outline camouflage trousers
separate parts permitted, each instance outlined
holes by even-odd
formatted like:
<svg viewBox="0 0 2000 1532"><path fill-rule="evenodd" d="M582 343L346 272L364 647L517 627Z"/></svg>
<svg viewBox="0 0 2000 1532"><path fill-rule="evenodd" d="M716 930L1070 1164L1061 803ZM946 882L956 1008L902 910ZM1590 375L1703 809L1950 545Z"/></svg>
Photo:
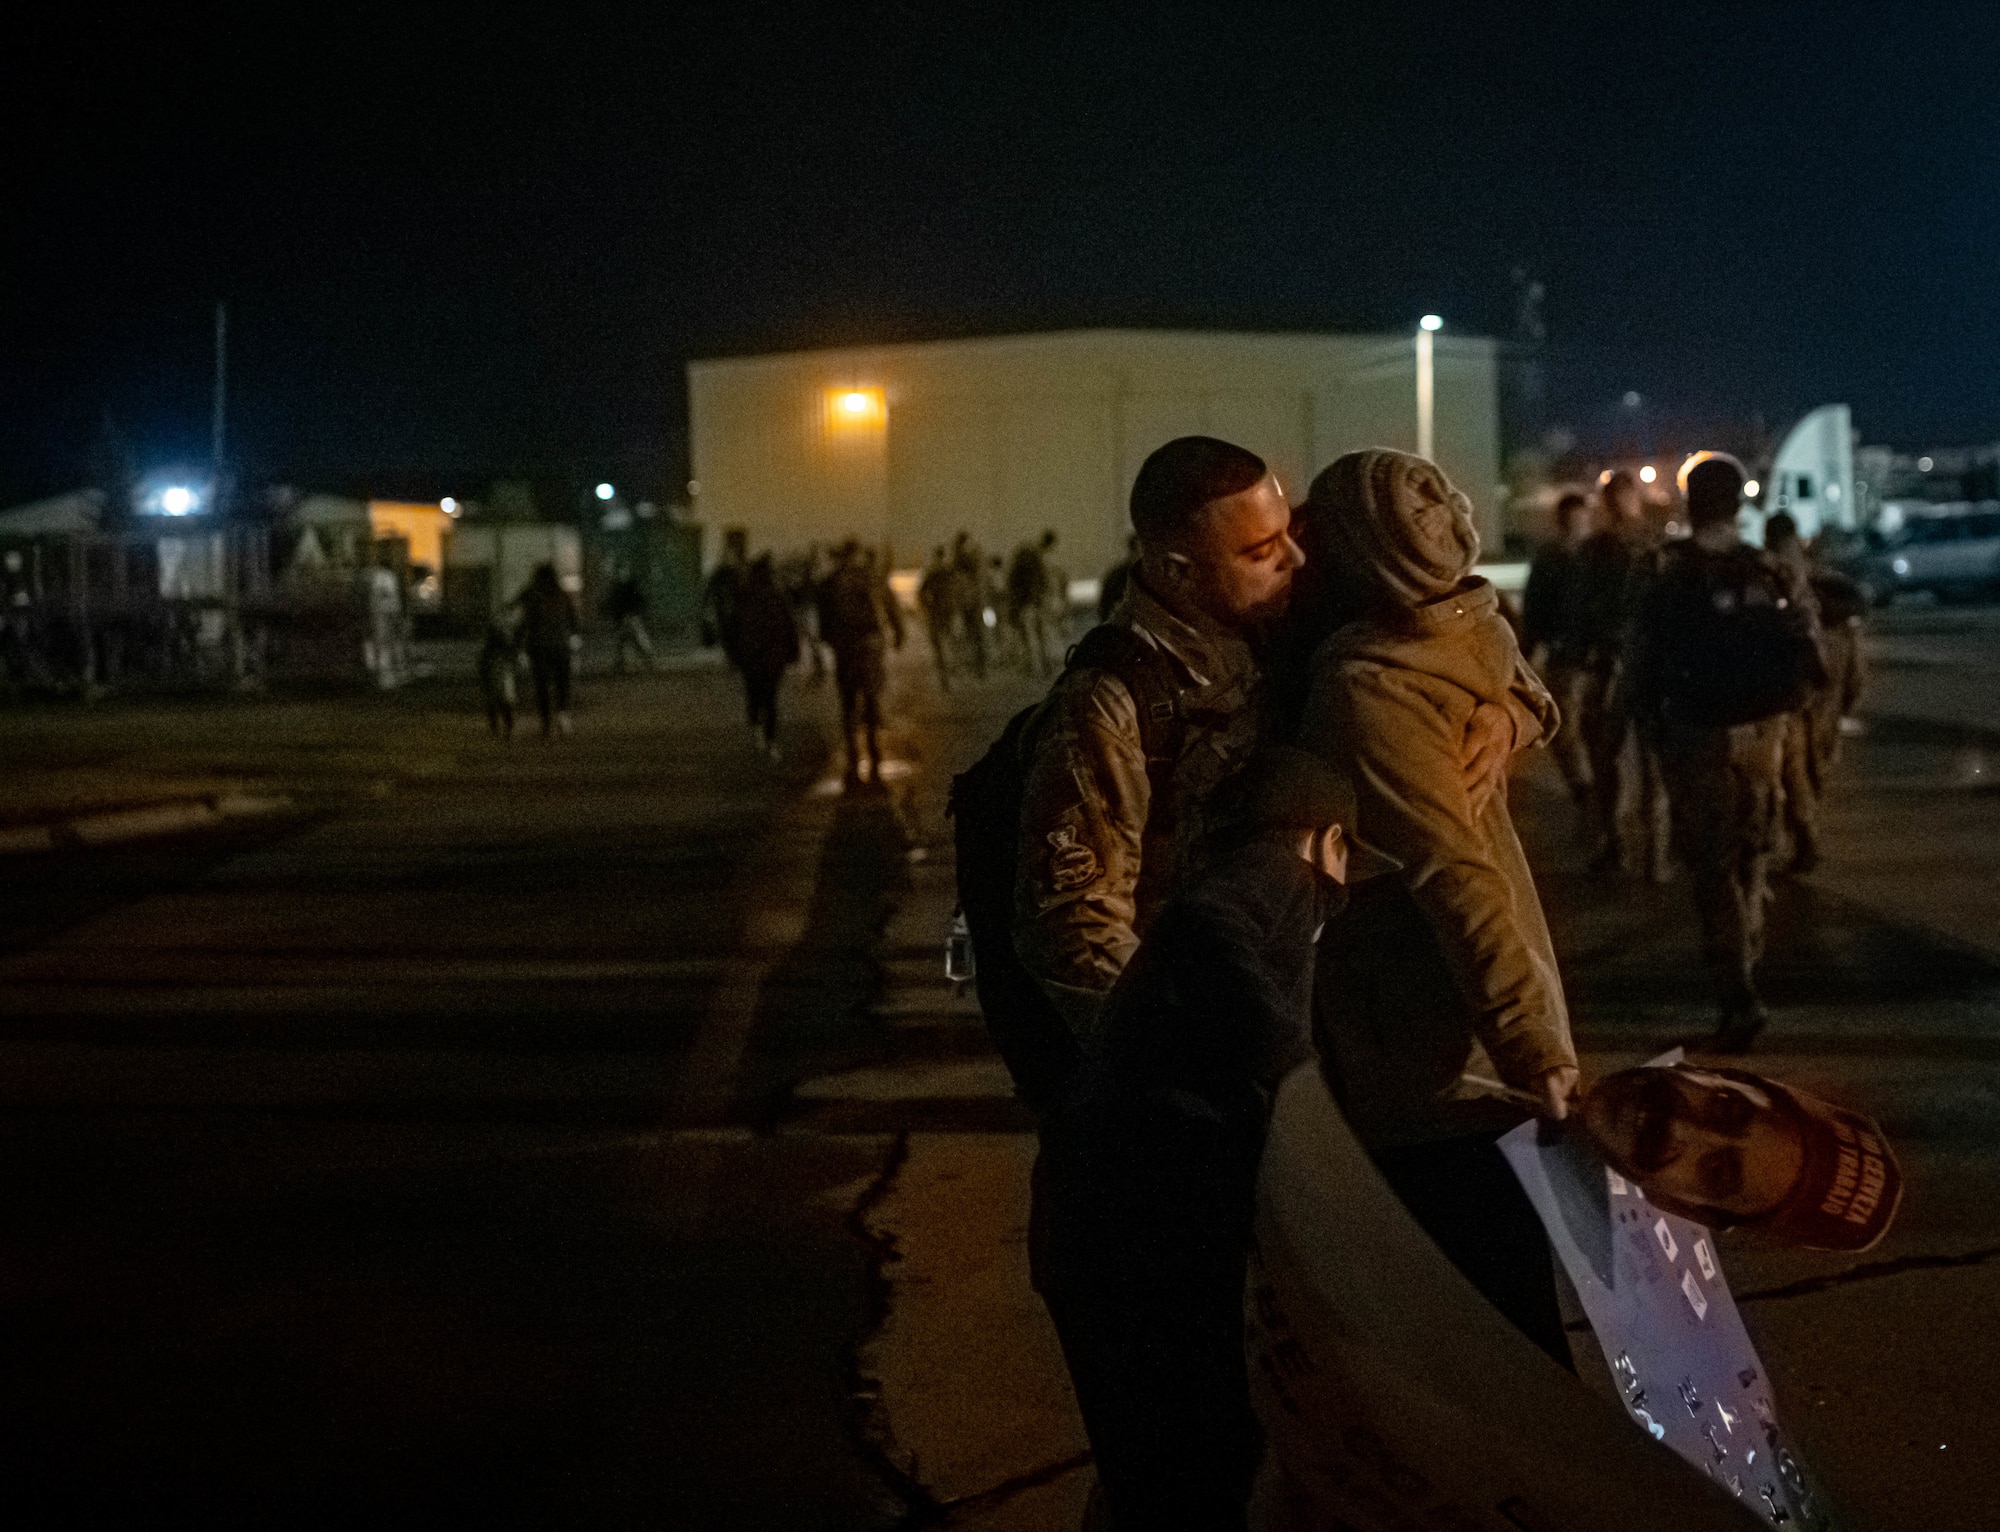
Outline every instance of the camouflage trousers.
<svg viewBox="0 0 2000 1532"><path fill-rule="evenodd" d="M1813 716L1809 709L1787 715L1784 720L1782 821L1784 845L1779 850L1796 870L1808 870L1818 862L1819 828L1819 807L1829 763L1824 760Z"/></svg>
<svg viewBox="0 0 2000 1532"><path fill-rule="evenodd" d="M1574 802L1587 808L1591 804L1593 776L1586 725L1592 703L1590 698L1597 679L1588 666L1551 660L1544 670L1544 680L1558 707L1561 721L1550 748Z"/></svg>
<svg viewBox="0 0 2000 1532"><path fill-rule="evenodd" d="M1658 758L1671 806L1673 844L1688 871L1702 927L1705 958L1722 985L1725 1000L1747 993L1763 949L1770 869L1778 839L1783 796L1783 756L1788 717L1781 716L1726 728L1693 728L1664 723L1656 733Z"/></svg>
<svg viewBox="0 0 2000 1532"><path fill-rule="evenodd" d="M1803 709L1787 719L1784 772L1784 821L1790 866L1797 871L1808 871L1818 863L1820 805L1829 789L1841 746L1841 716L1858 702L1865 677L1865 660L1859 645L1859 630L1851 624L1827 628L1824 648L1830 674L1826 684L1816 689Z"/></svg>
<svg viewBox="0 0 2000 1532"><path fill-rule="evenodd" d="M1589 751L1594 822L1600 843L1599 859L1631 874L1665 882L1670 846L1669 799L1655 742L1638 725L1622 695L1621 677L1614 671L1593 670L1581 691L1580 734Z"/></svg>

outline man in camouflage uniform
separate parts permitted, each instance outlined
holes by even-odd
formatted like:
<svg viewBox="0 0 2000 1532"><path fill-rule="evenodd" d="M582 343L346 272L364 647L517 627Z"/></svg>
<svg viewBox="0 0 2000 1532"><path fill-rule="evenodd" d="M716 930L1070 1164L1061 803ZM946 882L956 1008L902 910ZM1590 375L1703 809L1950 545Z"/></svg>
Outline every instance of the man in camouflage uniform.
<svg viewBox="0 0 2000 1532"><path fill-rule="evenodd" d="M1819 809L1839 753L1841 720L1854 712L1865 684L1865 663L1860 640L1866 597L1857 584L1845 576L1817 565L1799 537L1796 520L1782 512L1768 518L1764 529L1765 550L1810 589L1820 620L1827 679L1788 720L1784 750L1784 820L1788 871L1808 874L1820 864Z"/></svg>
<svg viewBox="0 0 2000 1532"><path fill-rule="evenodd" d="M1037 543L1023 543L1016 550L1007 569L1005 588L1007 622L1020 641L1029 671L1039 677L1053 669L1048 652L1048 631L1047 612L1052 586L1049 555L1058 540L1054 530L1045 530Z"/></svg>
<svg viewBox="0 0 2000 1532"><path fill-rule="evenodd" d="M955 591L961 635L970 657L975 678L985 679L987 659L987 639L985 623L988 589L985 558L978 544L963 530L954 537L951 553L952 566L956 573Z"/></svg>
<svg viewBox="0 0 2000 1532"><path fill-rule="evenodd" d="M905 636L900 611L874 555L850 538L835 551L835 567L819 589L817 603L820 636L834 652L846 764L845 783L851 788L865 781L881 785L880 704L886 681L885 653L891 642L900 650ZM862 771L863 744L868 764L865 779Z"/></svg>
<svg viewBox="0 0 2000 1532"><path fill-rule="evenodd" d="M1146 460L1133 486L1130 508L1140 550L1122 599L1110 618L1162 659L1174 682L1181 721L1174 760L1148 762L1134 691L1113 669L1078 664L1060 674L1023 741L1027 760L1014 925L1016 952L1079 1038L1087 1042L1105 997L1136 950L1152 917L1193 867L1212 828L1218 792L1243 767L1267 724L1256 643L1283 612L1303 555L1289 533L1291 514L1280 484L1256 455L1209 437L1171 441ZM1502 707L1482 706L1469 723L1461 759L1471 791L1497 788L1516 737L1515 722Z"/></svg>
<svg viewBox="0 0 2000 1532"><path fill-rule="evenodd" d="M1770 868L1781 826L1783 749L1790 713L1785 711L1730 725L1705 724L1679 703L1670 658L1706 607L1721 612L1756 599L1779 609L1794 608L1813 644L1819 634L1805 583L1766 552L1743 544L1736 523L1745 476L1736 460L1717 453L1696 462L1685 478L1691 537L1667 549L1637 611L1628 661L1629 701L1656 744L1671 807L1674 844L1690 875L1703 933L1705 956L1717 980L1720 1022L1713 1044L1719 1051L1744 1052L1768 1020L1755 985L1755 968L1762 955ZM1733 659L1747 665L1749 656L1721 656L1700 668L1707 673Z"/></svg>
<svg viewBox="0 0 2000 1532"><path fill-rule="evenodd" d="M1175 761L1148 763L1135 695L1126 681L1109 669L1077 666L1059 677L1029 731L1014 939L1021 958L1078 1036L1087 1040L1103 1000L1205 836L1215 790L1244 766L1259 737L1261 682L1251 643L1255 629L1281 615L1303 556L1289 535L1290 509L1279 483L1256 455L1209 437L1171 441L1146 460L1131 491L1131 515L1143 549L1138 568L1111 620L1164 660L1178 694L1182 724ZM1156 786L1173 801L1154 803Z"/></svg>
<svg viewBox="0 0 2000 1532"><path fill-rule="evenodd" d="M1588 812L1593 802L1590 758L1582 727L1593 682L1589 594L1579 552L1592 533L1596 517L1587 496L1573 490L1561 496L1555 508L1556 537L1541 547L1533 558L1523 597L1521 651L1543 678L1567 726L1558 730L1551 748L1574 801Z"/></svg>
<svg viewBox="0 0 2000 1532"><path fill-rule="evenodd" d="M1660 539L1646 515L1636 479L1622 468L1611 473L1603 484L1603 525L1581 545L1577 560L1590 679L1581 694L1581 716L1575 720L1589 750L1598 840L1593 866L1602 871L1622 869L1666 881L1669 845L1668 805L1657 759L1634 720L1621 663L1628 628L1660 550Z"/></svg>

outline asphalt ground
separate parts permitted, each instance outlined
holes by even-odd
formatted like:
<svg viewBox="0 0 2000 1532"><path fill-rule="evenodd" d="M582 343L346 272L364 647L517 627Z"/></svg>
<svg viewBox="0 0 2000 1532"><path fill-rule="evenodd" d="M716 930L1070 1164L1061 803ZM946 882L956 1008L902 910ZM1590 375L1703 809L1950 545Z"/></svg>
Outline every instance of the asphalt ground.
<svg viewBox="0 0 2000 1532"><path fill-rule="evenodd" d="M32 781L83 763L114 793L156 777L296 787L301 812L220 833L10 858L0 868L0 1132L9 1170L0 1239L0 1475L16 1525L544 1525L885 1526L907 1509L857 1433L851 1355L879 1303L873 1253L850 1225L855 1202L896 1150L893 1135L786 1133L789 1082L878 1052L859 1005L877 984L872 943L905 870L906 839L887 794L825 792L827 691L798 690L783 766L750 748L732 678L715 668L586 683L573 739L491 741L469 690L434 688L378 697L105 703L90 711L10 714L0 762Z"/></svg>
<svg viewBox="0 0 2000 1532"><path fill-rule="evenodd" d="M1021 1254L1029 1141L969 1002L938 971L950 882L941 790L1034 687L1016 674L940 697L923 657L908 651L892 675L894 773L882 790L843 796L826 770L831 690L792 685L783 765L749 749L730 677L709 668L586 683L572 740L488 741L469 691L442 683L387 697L191 700L7 713L0 734L0 781L123 791L180 781L290 792L296 812L199 834L0 861L0 1132L10 1172L0 1235L0 1468L27 1525L388 1525L478 1518L499 1525L1071 1527L1090 1483L1087 1457ZM2000 914L1991 905L2000 805L1973 767L1995 736L1980 709L2000 633L1992 613L1906 611L1882 622L1869 735L1850 744L1822 871L1781 889L1767 979L1776 1019L1754 1065L1881 1114L1910 1171L1911 1196L1888 1244L1856 1261L1725 1241L1723 1257L1806 1461L1855 1527L1985 1528L2000 1489L2000 1416L1984 1394L1999 1351ZM1606 1069L1699 1036L1710 1019L1686 891L1592 878L1567 804L1540 760L1514 789L1591 1065Z"/></svg>

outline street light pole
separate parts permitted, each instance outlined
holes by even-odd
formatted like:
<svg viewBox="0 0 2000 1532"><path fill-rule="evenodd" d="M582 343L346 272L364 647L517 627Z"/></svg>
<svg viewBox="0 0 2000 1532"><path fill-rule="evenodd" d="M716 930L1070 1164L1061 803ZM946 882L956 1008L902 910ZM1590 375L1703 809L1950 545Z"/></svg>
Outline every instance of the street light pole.
<svg viewBox="0 0 2000 1532"><path fill-rule="evenodd" d="M1435 389L1434 350L1435 333L1442 327L1442 319L1436 314L1426 314L1421 318L1415 339L1417 426L1417 456L1429 459L1433 456Z"/></svg>
<svg viewBox="0 0 2000 1532"><path fill-rule="evenodd" d="M226 359L227 335L226 304L218 300L215 310L214 346L215 350L212 414L212 473L218 487L222 479L225 442L226 404Z"/></svg>

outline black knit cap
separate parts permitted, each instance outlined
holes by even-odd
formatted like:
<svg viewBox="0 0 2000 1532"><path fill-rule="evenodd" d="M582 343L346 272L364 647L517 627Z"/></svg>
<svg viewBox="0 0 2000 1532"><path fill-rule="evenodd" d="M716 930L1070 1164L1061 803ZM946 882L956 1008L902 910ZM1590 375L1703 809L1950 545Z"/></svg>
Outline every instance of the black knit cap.
<svg viewBox="0 0 2000 1532"><path fill-rule="evenodd" d="M1348 777L1315 755L1298 747L1277 745L1264 748L1253 759L1244 772L1243 808L1246 822L1259 830L1318 829L1337 824L1352 834L1356 809L1354 789Z"/></svg>

